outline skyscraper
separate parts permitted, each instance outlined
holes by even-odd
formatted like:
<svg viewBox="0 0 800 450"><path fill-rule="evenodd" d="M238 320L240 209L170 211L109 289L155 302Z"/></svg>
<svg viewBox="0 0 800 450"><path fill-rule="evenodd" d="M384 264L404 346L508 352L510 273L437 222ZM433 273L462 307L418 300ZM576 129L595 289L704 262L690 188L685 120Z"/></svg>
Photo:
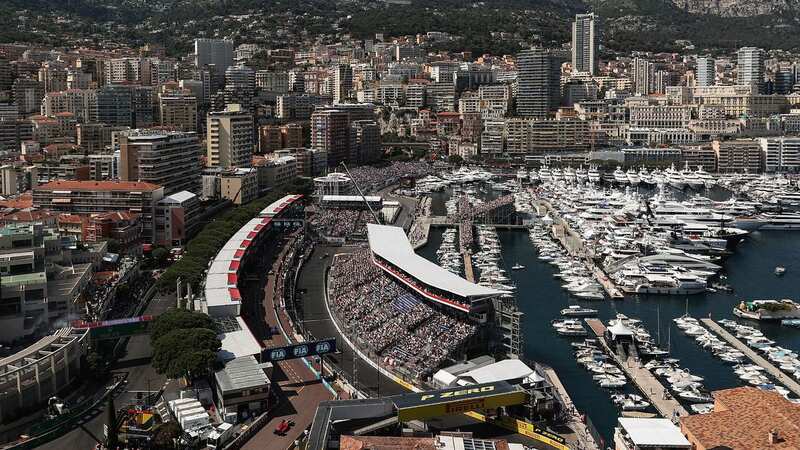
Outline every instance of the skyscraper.
<svg viewBox="0 0 800 450"><path fill-rule="evenodd" d="M328 166L332 168L338 167L341 162L348 163L351 156L350 115L347 111L343 110L326 108L315 111L311 117L311 148L326 152L328 156Z"/></svg>
<svg viewBox="0 0 800 450"><path fill-rule="evenodd" d="M588 14L577 14L572 25L572 67L573 73L584 73L594 75L596 70L597 34L598 29L597 24L597 17L592 13Z"/></svg>
<svg viewBox="0 0 800 450"><path fill-rule="evenodd" d="M153 129L138 129L120 133L119 137L120 157L119 177L123 181L141 181L163 186L165 196L185 190L198 192L201 180L200 157L200 148L197 136L194 132L164 131Z"/></svg>
<svg viewBox="0 0 800 450"><path fill-rule="evenodd" d="M637 95L647 95L655 91L655 64L645 59L637 57L633 59L632 68L633 93Z"/></svg>
<svg viewBox="0 0 800 450"><path fill-rule="evenodd" d="M226 105L235 104L239 104L248 110L252 110L255 94L255 71L247 66L242 64L229 67L225 72L225 84L224 99Z"/></svg>
<svg viewBox="0 0 800 450"><path fill-rule="evenodd" d="M517 106L517 113L522 116L539 117L547 117L551 112L556 110L560 103L560 68L564 58L559 54L550 50L541 48L534 48L522 51L517 55L518 77Z"/></svg>
<svg viewBox="0 0 800 450"><path fill-rule="evenodd" d="M335 103L341 102L351 97L353 88L353 74L352 67L348 64L339 64L334 69L334 74L333 99Z"/></svg>
<svg viewBox="0 0 800 450"><path fill-rule="evenodd" d="M747 85L754 84L758 86L759 92L763 92L764 84L764 74L765 70L764 53L762 49L754 47L743 47L738 52L737 77L737 84L742 85Z"/></svg>
<svg viewBox="0 0 800 450"><path fill-rule="evenodd" d="M207 65L215 67L216 80L223 80L227 68L233 65L234 58L233 41L222 39L195 39L195 64L197 68L202 68Z"/></svg>
<svg viewBox="0 0 800 450"><path fill-rule="evenodd" d="M252 166L252 157L254 149L254 133L253 116L243 110L239 104L227 105L226 110L215 112L209 112L207 118L207 166L212 167L233 168L231 167L244 168Z"/></svg>
<svg viewBox="0 0 800 450"><path fill-rule="evenodd" d="M715 65L715 60L709 56L697 57L697 86L703 87L708 86L713 86L715 83L716 74Z"/></svg>

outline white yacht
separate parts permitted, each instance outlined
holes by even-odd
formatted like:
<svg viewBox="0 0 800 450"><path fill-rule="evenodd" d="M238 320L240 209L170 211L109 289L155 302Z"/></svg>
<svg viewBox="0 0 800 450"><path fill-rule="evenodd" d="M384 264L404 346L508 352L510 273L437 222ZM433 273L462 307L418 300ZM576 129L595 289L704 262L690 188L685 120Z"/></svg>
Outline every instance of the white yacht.
<svg viewBox="0 0 800 450"><path fill-rule="evenodd" d="M567 182L574 183L577 179L576 173L574 169L570 166L563 170L564 177Z"/></svg>
<svg viewBox="0 0 800 450"><path fill-rule="evenodd" d="M538 173L539 179L544 183L548 183L552 181L553 177L551 172L548 166L544 165L539 169Z"/></svg>
<svg viewBox="0 0 800 450"><path fill-rule="evenodd" d="M654 184L660 187L661 186L665 185L667 182L666 176L664 175L660 169L656 169L651 173L651 177L652 183L650 184Z"/></svg>
<svg viewBox="0 0 800 450"><path fill-rule="evenodd" d="M681 172L675 170L674 165L665 171L666 177L666 182L672 187L679 190L682 190L686 188L687 184Z"/></svg>
<svg viewBox="0 0 800 450"><path fill-rule="evenodd" d="M597 167L598 166L590 166L590 168L587 174L588 180L589 182L594 183L599 183L601 179L601 175Z"/></svg>
<svg viewBox="0 0 800 450"><path fill-rule="evenodd" d="M633 186L638 186L641 181L638 172L634 171L634 169L632 168L628 168L630 169L626 172L626 176L629 183Z"/></svg>
<svg viewBox="0 0 800 450"><path fill-rule="evenodd" d="M684 181L689 188L697 190L705 187L704 180L700 179L695 172L692 172L688 167L688 162L685 168L681 173L683 177Z"/></svg>
<svg viewBox="0 0 800 450"><path fill-rule="evenodd" d="M597 315L598 311L596 309L588 308L583 307L579 305L571 305L560 311L561 315L568 317L593 316Z"/></svg>
<svg viewBox="0 0 800 450"><path fill-rule="evenodd" d="M696 177L701 180L706 188L709 189L716 185L716 181L712 175L704 170L702 166L698 166L698 170L695 173Z"/></svg>
<svg viewBox="0 0 800 450"><path fill-rule="evenodd" d="M564 179L562 170L560 168L556 167L551 170L552 177L553 181L559 181Z"/></svg>
<svg viewBox="0 0 800 450"><path fill-rule="evenodd" d="M641 182L650 185L655 184L655 183L651 175L648 170L644 167L642 167L639 171L638 175Z"/></svg>
<svg viewBox="0 0 800 450"><path fill-rule="evenodd" d="M519 169L516 174L517 180L521 183L526 181L529 179L528 172L524 169Z"/></svg>
<svg viewBox="0 0 800 450"><path fill-rule="evenodd" d="M575 171L576 178L579 183L583 183L587 181L588 177L586 169L584 169L582 165Z"/></svg>
<svg viewBox="0 0 800 450"><path fill-rule="evenodd" d="M765 224L760 228L764 230L791 230L800 229L800 214L780 214L764 213L763 216Z"/></svg>
<svg viewBox="0 0 800 450"><path fill-rule="evenodd" d="M621 185L628 184L628 178L625 172L624 173L619 165L613 173L614 182Z"/></svg>

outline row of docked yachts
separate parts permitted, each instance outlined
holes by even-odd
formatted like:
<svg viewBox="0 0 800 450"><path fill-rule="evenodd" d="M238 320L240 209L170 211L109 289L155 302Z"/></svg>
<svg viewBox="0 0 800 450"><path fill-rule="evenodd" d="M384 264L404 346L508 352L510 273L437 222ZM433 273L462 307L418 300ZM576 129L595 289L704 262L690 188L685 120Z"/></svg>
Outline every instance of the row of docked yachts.
<svg viewBox="0 0 800 450"><path fill-rule="evenodd" d="M796 380L800 382L800 358L796 352L776 344L776 343L765 336L761 331L754 327L741 324L733 320L723 319L718 322L749 347L755 351L759 352L766 359L773 363L778 369L792 377ZM796 402L800 402L800 400L789 398L789 400Z"/></svg>
<svg viewBox="0 0 800 450"><path fill-rule="evenodd" d="M702 166L693 171L689 169L688 165L682 170L677 170L674 165L665 170L655 169L651 171L644 167L637 170L632 167L625 171L619 166L610 174L605 174L600 171L597 166L590 166L588 170L581 166L575 169L569 166L564 168L554 167L543 165L537 170L526 171L522 169L517 172L517 179L522 182L539 183L548 183L556 181L564 181L568 183L599 183L604 180L614 184L637 186L641 184L653 186L668 186L681 190L688 188L699 190L713 187L718 183L713 175L704 170Z"/></svg>
<svg viewBox="0 0 800 450"><path fill-rule="evenodd" d="M713 222L720 214L686 201L680 202L669 199L665 191L651 198L645 197L640 193L615 189L599 189L589 186L570 186L555 183L532 188L536 196L547 201L563 221L581 240L588 257L599 264L621 291L632 294L651 294L684 295L729 288L723 283L709 280L721 270L721 258L731 253L736 244L747 236L748 231ZM541 239L541 232L531 230L532 238ZM540 222L547 222L547 215Z"/></svg>
<svg viewBox="0 0 800 450"><path fill-rule="evenodd" d="M476 225L479 251L472 255L473 266L478 270L479 274L478 284L503 292L503 296L510 297L516 291L516 287L508 276L502 266L501 245L496 230L492 227L484 225Z"/></svg>
<svg viewBox="0 0 800 450"><path fill-rule="evenodd" d="M461 256L459 245L457 237L457 232L455 228L449 228L442 233L442 243L436 253L439 265L451 272L461 276L463 271L463 260Z"/></svg>
<svg viewBox="0 0 800 450"><path fill-rule="evenodd" d="M701 347L710 351L715 356L725 362L734 365L733 370L735 374L742 382L762 389L775 391L791 401L798 401L791 397L791 391L778 383L773 382L765 369L755 364L745 363L746 357L741 351L737 350L700 324L698 320L687 315L673 319L676 326L689 336L694 338ZM790 374L797 370L796 354L792 360L789 352L782 350L778 353L768 353L767 356L784 363L784 367ZM757 346L768 342L760 332L751 327L746 327L741 329L740 335L751 338ZM737 329L742 326L733 321L723 320L722 322Z"/></svg>
<svg viewBox="0 0 800 450"><path fill-rule="evenodd" d="M603 388L616 390L625 387L628 383L627 379L624 373L600 347L600 344L594 339L586 339L581 342L575 342L572 344L575 349L575 356L577 363L592 373L592 377L593 381ZM642 410L649 407L649 403L644 402L637 405L630 403L625 410Z"/></svg>

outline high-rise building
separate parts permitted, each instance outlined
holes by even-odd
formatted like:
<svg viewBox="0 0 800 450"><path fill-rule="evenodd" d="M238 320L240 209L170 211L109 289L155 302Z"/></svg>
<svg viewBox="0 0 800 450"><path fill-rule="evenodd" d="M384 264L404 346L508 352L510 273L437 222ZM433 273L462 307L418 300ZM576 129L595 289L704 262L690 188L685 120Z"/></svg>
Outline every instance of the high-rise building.
<svg viewBox="0 0 800 450"><path fill-rule="evenodd" d="M564 58L559 54L551 50L540 48L532 48L521 52L517 55L518 77L517 106L517 113L523 116L543 118L548 116L560 106L560 69Z"/></svg>
<svg viewBox="0 0 800 450"><path fill-rule="evenodd" d="M201 177L200 157L201 153L197 135L193 132L166 131L150 129L138 129L120 133L118 137L120 154L119 176L121 181L140 181L163 186L165 196L184 191L199 192Z"/></svg>
<svg viewBox="0 0 800 450"><path fill-rule="evenodd" d="M232 66L234 62L234 54L233 41L224 39L195 39L194 45L195 47L195 64L197 68L202 68L206 66L213 66L217 80L223 80L228 67Z"/></svg>
<svg viewBox="0 0 800 450"><path fill-rule="evenodd" d="M95 90L91 89L71 89L57 92L48 92L43 99L41 109L41 114L52 117L59 113L68 112L73 113L76 119L80 122L93 122L97 121L97 94Z"/></svg>
<svg viewBox="0 0 800 450"><path fill-rule="evenodd" d="M349 163L350 153L350 115L347 111L330 108L316 111L311 115L311 148L326 152L328 159L328 166L332 168L338 167L342 162Z"/></svg>
<svg viewBox="0 0 800 450"><path fill-rule="evenodd" d="M634 94L639 95L647 95L654 92L656 84L655 69L655 64L645 59L637 57L633 59L632 66L632 84Z"/></svg>
<svg viewBox="0 0 800 450"><path fill-rule="evenodd" d="M259 70L255 72L256 87L266 92L283 93L289 92L289 74L286 72L278 72L266 70Z"/></svg>
<svg viewBox="0 0 800 450"><path fill-rule="evenodd" d="M353 84L353 74L352 67L348 64L339 64L334 69L333 84L334 82L333 91L333 96L334 102L338 103L348 99L352 96Z"/></svg>
<svg viewBox="0 0 800 450"><path fill-rule="evenodd" d="M144 85L150 85L153 81L153 73L152 75L153 64L150 58L116 58L106 61L105 68L105 75L106 83L111 84L132 83Z"/></svg>
<svg viewBox="0 0 800 450"><path fill-rule="evenodd" d="M352 122L353 151L351 157L351 161L357 161L358 164L366 164L376 162L380 157L380 129L376 122L372 120L357 120Z"/></svg>
<svg viewBox="0 0 800 450"><path fill-rule="evenodd" d="M598 44L598 36L597 17L592 13L588 14L577 14L572 25L572 67L573 73L582 73L594 75L596 71L596 56Z"/></svg>
<svg viewBox="0 0 800 450"><path fill-rule="evenodd" d="M758 86L759 92L763 92L764 86L764 74L765 70L764 53L762 49L754 47L743 47L738 51L737 76L737 84L742 85L748 85L753 84Z"/></svg>
<svg viewBox="0 0 800 450"><path fill-rule="evenodd" d="M14 100L17 105L20 115L25 116L32 114L38 114L40 110L42 100L45 94L44 83L37 80L24 78L18 78L13 82L12 91Z"/></svg>
<svg viewBox="0 0 800 450"><path fill-rule="evenodd" d="M697 81L696 85L702 87L715 85L716 75L716 63L713 57L707 56L697 58L697 75L696 79Z"/></svg>
<svg viewBox="0 0 800 450"><path fill-rule="evenodd" d="M194 95L190 95L178 93L170 93L159 95L159 110L160 126L172 127L182 131L197 131L197 99Z"/></svg>
<svg viewBox="0 0 800 450"><path fill-rule="evenodd" d="M780 69L774 73L774 86L773 90L775 94L786 95L791 93L796 82L795 74L794 71L787 69Z"/></svg>
<svg viewBox="0 0 800 450"><path fill-rule="evenodd" d="M215 112L209 112L207 118L207 163L208 167L237 168L244 168L251 167L254 148L254 127L253 116L242 109L239 104L227 105L226 110Z"/></svg>
<svg viewBox="0 0 800 450"><path fill-rule="evenodd" d="M113 126L134 126L133 96L131 86L123 85L107 85L97 90L97 121Z"/></svg>
<svg viewBox="0 0 800 450"><path fill-rule="evenodd" d="M229 67L225 72L225 82L224 99L226 105L234 104L238 104L251 111L254 102L256 82L254 70L246 65L241 64Z"/></svg>

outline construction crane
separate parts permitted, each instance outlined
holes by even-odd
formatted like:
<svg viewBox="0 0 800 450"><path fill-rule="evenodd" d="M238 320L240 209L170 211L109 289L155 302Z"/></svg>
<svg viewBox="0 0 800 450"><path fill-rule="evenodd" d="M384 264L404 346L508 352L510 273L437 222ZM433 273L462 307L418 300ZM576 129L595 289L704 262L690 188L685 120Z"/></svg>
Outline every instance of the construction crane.
<svg viewBox="0 0 800 450"><path fill-rule="evenodd" d="M344 162L339 163L344 169L350 179L364 202L372 215L374 219L377 224L381 225L382 223L379 217L375 212L372 207L367 200L362 190L358 185L356 181L349 171L349 170Z"/></svg>

